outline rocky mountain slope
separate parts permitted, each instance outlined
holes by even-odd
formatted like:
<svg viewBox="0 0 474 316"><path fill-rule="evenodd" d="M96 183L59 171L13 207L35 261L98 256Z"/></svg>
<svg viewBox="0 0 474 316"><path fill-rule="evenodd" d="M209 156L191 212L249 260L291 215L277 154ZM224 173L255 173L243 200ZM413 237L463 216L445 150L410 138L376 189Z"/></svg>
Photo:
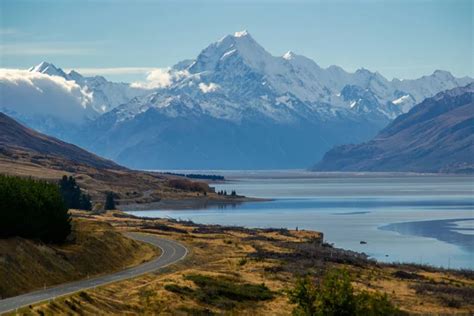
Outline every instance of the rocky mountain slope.
<svg viewBox="0 0 474 316"><path fill-rule="evenodd" d="M356 145L345 145L334 148L325 154L323 159L313 169L319 171L395 171L428 172L474 173L474 83L467 86L445 91L423 101L406 114L400 116L384 129L371 141Z"/></svg>

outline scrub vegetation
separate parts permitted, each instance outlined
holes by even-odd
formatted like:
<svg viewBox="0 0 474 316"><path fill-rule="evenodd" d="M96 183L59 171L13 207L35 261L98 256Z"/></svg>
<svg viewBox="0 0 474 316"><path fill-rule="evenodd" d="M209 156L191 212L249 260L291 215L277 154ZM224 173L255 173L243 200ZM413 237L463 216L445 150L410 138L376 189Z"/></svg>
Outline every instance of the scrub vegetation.
<svg viewBox="0 0 474 316"><path fill-rule="evenodd" d="M189 221L139 218L116 211L101 214L73 211L73 217L93 222L108 223L119 230L138 231L176 240L187 246L190 252L186 259L166 268L159 273L151 273L132 279L115 283L20 310L19 313L70 314L128 314L169 315L293 315L370 315L427 314L473 314L474 305L470 299L474 285L474 275L469 271L445 270L427 266L378 263L361 254L336 248L323 242L323 234L311 231L279 229L251 229L240 227L196 224Z"/></svg>

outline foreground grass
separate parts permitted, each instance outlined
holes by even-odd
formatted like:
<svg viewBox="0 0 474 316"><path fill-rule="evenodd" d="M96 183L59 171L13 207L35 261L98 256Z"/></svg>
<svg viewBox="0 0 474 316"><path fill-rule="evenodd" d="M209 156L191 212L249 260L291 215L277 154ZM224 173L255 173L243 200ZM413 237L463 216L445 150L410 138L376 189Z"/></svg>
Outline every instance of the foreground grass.
<svg viewBox="0 0 474 316"><path fill-rule="evenodd" d="M410 265L390 265L373 262L362 255L340 250L322 243L322 236L316 232L302 231L248 229L162 220L149 220L134 218L118 212L110 212L104 215L96 215L86 220L100 223L105 222L120 230L141 231L177 240L186 245L191 252L187 259L167 268L160 273L150 274L90 290L21 310L20 314L141 314L176 315L291 315L296 306L289 301L288 294L299 278L308 275L316 282L322 280L327 271L336 268L342 268L350 275L355 295L366 293L383 293L392 304L401 310L413 314L472 314L474 307L471 297L474 286L474 277L471 271L460 272ZM86 213L75 212L75 216L84 217Z"/></svg>

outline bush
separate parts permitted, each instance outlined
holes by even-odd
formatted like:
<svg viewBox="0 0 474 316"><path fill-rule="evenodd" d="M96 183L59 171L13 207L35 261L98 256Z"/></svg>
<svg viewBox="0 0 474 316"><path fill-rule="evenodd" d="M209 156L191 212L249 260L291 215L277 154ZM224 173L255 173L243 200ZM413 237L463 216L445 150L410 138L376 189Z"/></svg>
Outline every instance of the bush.
<svg viewBox="0 0 474 316"><path fill-rule="evenodd" d="M385 294L363 291L358 294L354 293L348 271L335 269L328 271L319 284L314 284L309 277L298 280L294 289L289 292L290 303L298 304L293 311L294 315L308 316L325 315L362 315L366 316L375 315L398 315L402 314L389 300Z"/></svg>
<svg viewBox="0 0 474 316"><path fill-rule="evenodd" d="M20 236L27 238L39 239L47 243L59 243L64 241L71 231L70 216L67 208L60 193L58 185L36 180L19 178L0 175L0 237Z"/></svg>
<svg viewBox="0 0 474 316"><path fill-rule="evenodd" d="M259 284L240 283L238 280L224 277L213 277L202 275L188 275L184 278L193 282L199 288L195 290L188 287L171 284L166 285L165 289L180 295L184 295L206 304L226 310L234 308L238 303L242 303L260 301L272 299L274 295L264 284Z"/></svg>
<svg viewBox="0 0 474 316"><path fill-rule="evenodd" d="M210 192L209 187L206 183L200 182L191 181L184 179L172 179L168 181L168 186L179 190L195 192L203 192L201 193Z"/></svg>
<svg viewBox="0 0 474 316"><path fill-rule="evenodd" d="M185 278L192 281L201 288L201 291L209 296L217 295L235 301L252 301L267 300L273 298L273 294L265 285L261 284L257 285L253 284L240 284L234 280L223 278L214 278L202 275L189 275Z"/></svg>

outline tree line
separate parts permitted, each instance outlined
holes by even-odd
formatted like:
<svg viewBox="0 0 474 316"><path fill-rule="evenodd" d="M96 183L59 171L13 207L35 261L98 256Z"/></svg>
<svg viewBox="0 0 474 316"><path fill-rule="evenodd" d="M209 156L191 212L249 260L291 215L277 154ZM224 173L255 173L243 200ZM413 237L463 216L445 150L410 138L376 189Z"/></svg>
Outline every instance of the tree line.
<svg viewBox="0 0 474 316"><path fill-rule="evenodd" d="M218 195L222 195L227 196L229 195L227 191L225 190L221 190L217 192ZM230 194L230 196L234 196L233 197L237 196L237 194L235 190L232 190Z"/></svg>
<svg viewBox="0 0 474 316"><path fill-rule="evenodd" d="M38 239L48 243L59 243L64 241L71 231L70 215L57 184L49 183L44 181L0 175L0 237L20 236L25 238Z"/></svg>
<svg viewBox="0 0 474 316"><path fill-rule="evenodd" d="M0 175L0 238L16 236L33 239L38 239L46 243L62 243L71 232L71 217L67 210L72 209L92 210L92 204L90 196L82 191L74 178L65 176L57 184L34 179ZM114 192L107 192L104 210L111 210L116 208Z"/></svg>
<svg viewBox="0 0 474 316"><path fill-rule="evenodd" d="M90 195L83 192L80 187L77 183L74 177L64 175L59 182L59 186L61 194L68 209L92 210L92 204ZM104 210L113 210L116 208L115 197L116 199L116 194L112 192L106 192L105 202L104 206Z"/></svg>

